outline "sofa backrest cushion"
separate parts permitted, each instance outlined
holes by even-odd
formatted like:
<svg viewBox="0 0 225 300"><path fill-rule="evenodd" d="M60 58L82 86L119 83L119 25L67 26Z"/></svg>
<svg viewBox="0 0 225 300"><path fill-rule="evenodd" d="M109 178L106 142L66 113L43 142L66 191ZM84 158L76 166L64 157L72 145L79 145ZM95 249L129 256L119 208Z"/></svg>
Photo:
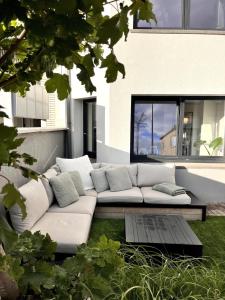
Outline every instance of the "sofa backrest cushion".
<svg viewBox="0 0 225 300"><path fill-rule="evenodd" d="M106 176L109 184L110 190L111 192L115 192L120 191L127 190L132 188L132 184L128 171L126 167L120 167L118 168L110 168L105 171L106 172Z"/></svg>
<svg viewBox="0 0 225 300"><path fill-rule="evenodd" d="M106 170L110 168L110 166L107 166L97 169L91 171L91 175L92 179L95 189L97 192L98 193L108 190L109 190L109 184L106 175Z"/></svg>
<svg viewBox="0 0 225 300"><path fill-rule="evenodd" d="M22 221L22 214L20 209L18 205L14 205L9 211L12 224L15 230L20 233L26 230L30 230L33 226L45 213L49 207L49 202L47 194L42 182L39 178L38 181L32 180L27 183L19 188L19 191L26 200L25 203L27 214L26 218Z"/></svg>
<svg viewBox="0 0 225 300"><path fill-rule="evenodd" d="M56 174L58 174L56 170L52 168L48 169L43 175L44 175L41 179L44 186L45 187L49 202L49 207L54 201L54 195L51 185L50 187L49 179L53 177L58 175Z"/></svg>
<svg viewBox="0 0 225 300"><path fill-rule="evenodd" d="M71 171L73 172L69 172L69 176L70 175L74 185L75 185L75 187L79 195L80 196L84 196L85 194L84 186L79 172L77 171Z"/></svg>
<svg viewBox="0 0 225 300"><path fill-rule="evenodd" d="M101 168L101 163L92 163L93 169L97 169Z"/></svg>
<svg viewBox="0 0 225 300"><path fill-rule="evenodd" d="M66 172L77 171L79 172L84 186L84 190L92 189L94 188L93 183L91 178L90 173L93 169L93 167L88 156L86 155L81 157L72 159L58 158L57 156L56 161L57 164L60 168L61 172Z"/></svg>
<svg viewBox="0 0 225 300"><path fill-rule="evenodd" d="M66 173L62 173L59 175L50 179L50 183L52 187L57 201L60 207L64 207L73 203L79 200L79 195L76 189L71 177L69 173L65 172Z"/></svg>
<svg viewBox="0 0 225 300"><path fill-rule="evenodd" d="M138 185L139 187L152 186L159 183L166 182L175 184L175 165L173 164L156 164L158 163L146 164L141 163L139 164L138 165Z"/></svg>

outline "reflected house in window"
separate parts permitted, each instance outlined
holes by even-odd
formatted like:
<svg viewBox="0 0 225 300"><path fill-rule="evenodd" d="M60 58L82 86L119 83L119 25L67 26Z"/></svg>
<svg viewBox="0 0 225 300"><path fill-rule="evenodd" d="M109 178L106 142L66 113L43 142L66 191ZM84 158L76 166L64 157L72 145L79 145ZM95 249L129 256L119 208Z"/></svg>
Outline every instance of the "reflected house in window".
<svg viewBox="0 0 225 300"><path fill-rule="evenodd" d="M176 138L177 134L176 132L176 128L174 127L160 138L161 150L161 155L175 156L176 154Z"/></svg>

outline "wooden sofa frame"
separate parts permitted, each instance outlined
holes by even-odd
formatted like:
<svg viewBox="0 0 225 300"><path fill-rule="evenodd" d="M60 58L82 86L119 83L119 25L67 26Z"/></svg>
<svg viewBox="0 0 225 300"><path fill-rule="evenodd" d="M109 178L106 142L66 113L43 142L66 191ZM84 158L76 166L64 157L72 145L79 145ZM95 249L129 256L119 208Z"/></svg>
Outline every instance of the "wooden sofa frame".
<svg viewBox="0 0 225 300"><path fill-rule="evenodd" d="M197 220L201 219L202 221L206 221L207 209L207 205L198 199L195 195L190 192L186 192L191 198L191 204L178 204L174 205L170 204L159 204L137 203L97 203L95 212L95 216L101 218L105 218L109 217L114 218L124 218L125 213L144 213L148 214L152 213L161 214L179 214L183 215L186 219L191 220Z"/></svg>

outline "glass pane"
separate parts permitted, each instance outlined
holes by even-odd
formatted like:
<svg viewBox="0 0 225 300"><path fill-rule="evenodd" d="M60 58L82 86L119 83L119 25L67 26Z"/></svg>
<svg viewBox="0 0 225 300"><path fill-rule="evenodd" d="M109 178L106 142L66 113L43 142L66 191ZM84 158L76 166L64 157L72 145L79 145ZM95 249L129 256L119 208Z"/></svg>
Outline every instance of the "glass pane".
<svg viewBox="0 0 225 300"><path fill-rule="evenodd" d="M135 104L134 127L134 147L133 151L135 155L148 155L152 153L152 104Z"/></svg>
<svg viewBox="0 0 225 300"><path fill-rule="evenodd" d="M176 156L177 152L177 131L176 127L177 123L177 104L154 104L153 107L153 154L157 155Z"/></svg>
<svg viewBox="0 0 225 300"><path fill-rule="evenodd" d="M182 28L182 0L150 0L153 5L153 10L157 20L157 23L153 21L149 23L145 21L139 20L137 23L137 27L142 28Z"/></svg>
<svg viewBox="0 0 225 300"><path fill-rule="evenodd" d="M135 155L156 155L175 156L177 152L177 133L176 129L177 121L177 107L175 103L169 104L159 104L148 103L144 104L135 104L134 129L134 148L133 150Z"/></svg>
<svg viewBox="0 0 225 300"><path fill-rule="evenodd" d="M88 107L87 126L87 151L91 152L95 152L95 148L96 132L96 104L94 103L88 103Z"/></svg>
<svg viewBox="0 0 225 300"><path fill-rule="evenodd" d="M225 0L190 0L191 5L190 6L190 28L203 29L224 29L225 27Z"/></svg>
<svg viewBox="0 0 225 300"><path fill-rule="evenodd" d="M224 100L186 100L185 103L183 127L182 155L186 156L224 156ZM210 144L213 141L217 141L218 145L214 151Z"/></svg>

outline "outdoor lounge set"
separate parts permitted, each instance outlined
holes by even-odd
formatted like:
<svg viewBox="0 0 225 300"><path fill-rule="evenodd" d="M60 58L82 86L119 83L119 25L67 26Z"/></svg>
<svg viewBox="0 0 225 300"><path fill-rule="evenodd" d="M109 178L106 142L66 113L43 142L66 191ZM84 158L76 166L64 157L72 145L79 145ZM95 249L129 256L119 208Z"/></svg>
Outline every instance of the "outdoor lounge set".
<svg viewBox="0 0 225 300"><path fill-rule="evenodd" d="M152 207L157 206L168 207L202 207L202 219L205 219L205 205L193 203L197 199L192 195L187 193L181 188L175 186L175 168L174 164L149 164L115 165L103 163L93 163L92 165L87 155L80 158L71 159L57 158L56 164L45 172L43 177L37 181L32 180L19 188L20 192L26 199L27 216L23 221L19 207L15 206L10 209L10 217L12 225L16 231L20 233L27 229L33 232L39 231L44 234L48 233L52 239L57 242L57 253L74 253L76 246L80 245L87 242L96 206L109 206Z"/></svg>

